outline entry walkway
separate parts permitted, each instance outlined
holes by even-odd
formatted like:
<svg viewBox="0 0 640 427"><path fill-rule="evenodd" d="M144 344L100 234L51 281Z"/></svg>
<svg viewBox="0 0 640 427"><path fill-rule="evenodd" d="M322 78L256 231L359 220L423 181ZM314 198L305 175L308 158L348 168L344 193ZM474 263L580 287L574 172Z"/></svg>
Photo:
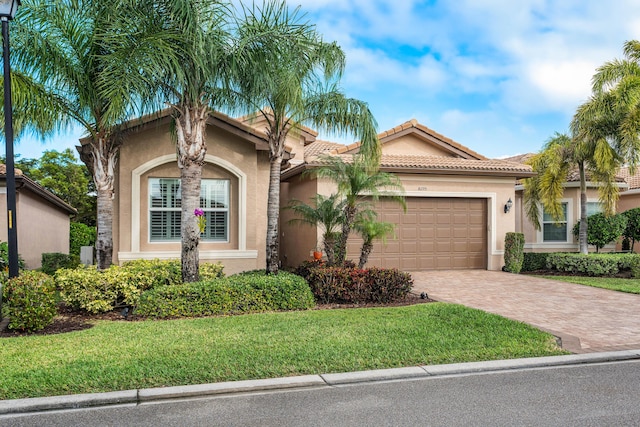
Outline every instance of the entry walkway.
<svg viewBox="0 0 640 427"><path fill-rule="evenodd" d="M425 292L434 300L461 304L527 323L560 337L563 348L574 353L634 349L640 348L640 295L630 294L524 275L482 270L460 270L456 271L431 271L411 272L414 279L413 293Z"/></svg>

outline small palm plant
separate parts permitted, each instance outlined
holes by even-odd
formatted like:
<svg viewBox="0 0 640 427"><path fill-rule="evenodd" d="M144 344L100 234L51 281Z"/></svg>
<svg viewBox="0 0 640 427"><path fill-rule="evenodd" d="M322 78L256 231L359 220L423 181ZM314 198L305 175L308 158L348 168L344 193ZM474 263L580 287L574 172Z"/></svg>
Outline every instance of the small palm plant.
<svg viewBox="0 0 640 427"><path fill-rule="evenodd" d="M328 197L317 193L311 200L311 204L307 204L298 200L291 200L288 208L300 217L288 221L291 223L302 223L320 227L323 231L322 238L322 246L327 257L327 261L329 265L334 265L335 261L335 247L339 233L343 220L343 203L336 193Z"/></svg>
<svg viewBox="0 0 640 427"><path fill-rule="evenodd" d="M394 232L395 228L395 224L387 222L377 221L375 218L375 212L369 211L360 217L354 224L354 229L363 239L359 261L358 268L363 269L367 262L370 254L373 248L373 241L377 239L381 239L383 243L386 243L386 238Z"/></svg>

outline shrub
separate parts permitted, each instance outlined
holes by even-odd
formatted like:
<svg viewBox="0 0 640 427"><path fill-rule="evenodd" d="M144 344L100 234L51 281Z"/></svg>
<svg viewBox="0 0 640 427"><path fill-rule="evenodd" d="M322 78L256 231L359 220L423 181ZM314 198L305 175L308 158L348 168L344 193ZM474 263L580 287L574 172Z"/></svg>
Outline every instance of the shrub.
<svg viewBox="0 0 640 427"><path fill-rule="evenodd" d="M85 310L91 313L107 312L119 307L137 305L141 294L145 291L163 286L182 285L181 270L181 264L179 260L155 260L136 260L124 262L122 267L114 265L103 271L99 271L94 267L82 267L75 269L60 269L56 274L56 282L60 290L63 300L74 308ZM204 277L220 277L224 276L222 264L201 264L199 273Z"/></svg>
<svg viewBox="0 0 640 427"><path fill-rule="evenodd" d="M366 270L361 270L353 268L322 266L310 269L308 281L316 300L321 303L360 303L375 302L384 303L396 301L406 296L413 286L413 280L409 273L401 272L396 269L387 269L373 268Z"/></svg>
<svg viewBox="0 0 640 427"><path fill-rule="evenodd" d="M524 234L520 233L508 232L505 237L505 247L504 252L505 270L512 273L518 273L522 270L524 247Z"/></svg>
<svg viewBox="0 0 640 427"><path fill-rule="evenodd" d="M104 272L100 271L94 266L80 266L75 269L60 269L56 272L55 277L56 284L60 292L61 298L72 307L76 309L82 309L94 314L113 310L117 299L118 293L115 285L109 280L112 276L105 272L109 271L113 272L114 266L111 267Z"/></svg>
<svg viewBox="0 0 640 427"><path fill-rule="evenodd" d="M7 270L9 266L8 257L8 242L0 242L0 270ZM24 266L24 261L20 255L18 255L18 265L20 269L24 269L25 265Z"/></svg>
<svg viewBox="0 0 640 427"><path fill-rule="evenodd" d="M199 266L199 271L200 281L210 281L216 279L226 277L223 271L224 267L221 263L201 263Z"/></svg>
<svg viewBox="0 0 640 427"><path fill-rule="evenodd" d="M547 268L547 259L550 253L532 253L528 252L523 254L523 260L522 271L528 272L531 271L543 270Z"/></svg>
<svg viewBox="0 0 640 427"><path fill-rule="evenodd" d="M80 263L79 256L75 255L69 255L62 253L42 253L42 264L41 269L43 273L50 275L54 275L57 270L61 268L76 268Z"/></svg>
<svg viewBox="0 0 640 427"><path fill-rule="evenodd" d="M627 225L627 217L620 214L607 216L601 213L587 217L588 226L587 231L587 243L595 246L597 251L606 245L617 240L623 233ZM579 231L580 221L578 221L573 228L573 232L574 236L579 236Z"/></svg>
<svg viewBox="0 0 640 427"><path fill-rule="evenodd" d="M143 293L135 311L135 315L149 316L157 318L176 317L190 317L284 310L307 309L313 307L314 303L313 295L304 279L293 274L282 271L277 275L270 276L261 271L236 275L211 281L205 281L175 286L163 286Z"/></svg>
<svg viewBox="0 0 640 427"><path fill-rule="evenodd" d="M69 252L70 254L79 256L81 251L81 246L94 246L96 239L96 229L85 224L76 222L70 222Z"/></svg>
<svg viewBox="0 0 640 427"><path fill-rule="evenodd" d="M588 255L576 253L551 253L547 259L547 267L562 272L578 274L583 274L591 276L609 276L617 274L622 271L632 271L637 266L640 259L640 254L590 254Z"/></svg>
<svg viewBox="0 0 640 427"><path fill-rule="evenodd" d="M43 329L51 323L56 313L55 283L51 277L43 273L35 271L25 271L19 276L8 280L3 289L3 298L6 302L7 315L10 319L8 328L28 332L33 332Z"/></svg>
<svg viewBox="0 0 640 427"><path fill-rule="evenodd" d="M640 208L633 208L622 213L627 219L627 225L623 234L627 240L630 240L628 249L633 249L634 243L640 240Z"/></svg>

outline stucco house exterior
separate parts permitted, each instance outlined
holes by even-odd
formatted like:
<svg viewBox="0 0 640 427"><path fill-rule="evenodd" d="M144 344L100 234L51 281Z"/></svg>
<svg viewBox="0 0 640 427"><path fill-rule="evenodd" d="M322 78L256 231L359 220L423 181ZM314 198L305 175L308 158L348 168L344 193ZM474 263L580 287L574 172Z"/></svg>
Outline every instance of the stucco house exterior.
<svg viewBox="0 0 640 427"><path fill-rule="evenodd" d="M199 244L201 262L222 261L227 273L263 268L265 264L266 213L269 170L268 147L265 134L240 121L219 113L209 115L206 139L208 148L202 175L201 205L207 219L207 228ZM176 159L176 147L171 135L169 110L131 121L126 124L115 175L113 234L114 247L113 262L118 264L132 259L179 259L181 251L180 234L180 174Z"/></svg>
<svg viewBox="0 0 640 427"><path fill-rule="evenodd" d="M382 200L377 206L378 219L396 224L395 238L389 238L386 243L376 242L368 264L383 267L394 267L405 270L444 269L479 269L500 270L503 265L504 241L506 233L515 230L515 216L513 211L506 212L505 205L515 198L515 184L517 179L532 176L531 168L520 163L489 159L415 121L411 120L378 135L382 145L381 170L398 175L404 187L407 205L406 214L398 204ZM282 174L281 206L286 206L291 198L306 201L316 193L328 196L336 191L329 181L309 177L302 172L318 166L318 154L344 156L347 161L360 148L358 143L348 146L317 140L291 146L295 156L291 167ZM281 215L281 242L280 253L283 266L294 266L308 258L310 253L321 241L321 230L307 225L293 225L288 222L292 214L285 210ZM358 244L352 244L349 257L358 260Z"/></svg>
<svg viewBox="0 0 640 427"><path fill-rule="evenodd" d="M540 209L540 218L542 218L541 230L537 230L526 215L523 204L523 187L520 182L516 186L516 195L514 207L516 214L516 231L524 233L525 237L525 252L575 252L579 250L579 242L572 232L574 225L580 221L580 182L578 172L573 171L568 174L564 187L564 192L561 202L563 204L564 218L557 222L550 216L545 214L542 205ZM629 168L623 167L617 174L616 180L620 192L616 212L620 213L635 207L640 207L640 170L631 175ZM599 201L598 184L590 181L587 175L587 216L603 211ZM533 152L523 155L515 156L506 160L524 163L534 156ZM613 243L604 247L601 251L609 251L620 250L620 246Z"/></svg>
<svg viewBox="0 0 640 427"><path fill-rule="evenodd" d="M405 187L408 206L406 215L398 205L382 201L378 209L379 219L397 223L396 238L388 239L385 245L377 242L368 265L399 268L407 270L476 268L498 270L503 266L503 248L505 233L515 230L516 219L513 211L506 213L504 207L508 200L515 200L515 180L532 175L531 167L519 163L490 159L412 120L379 135L382 145L382 170L397 174ZM266 263L265 248L269 166L267 139L264 120L246 117L236 119L217 112L209 116L207 132L208 150L202 176L202 206L207 216L207 233L199 244L201 262L223 262L227 273L263 268ZM137 258L180 258L179 170L177 166L175 146L171 136L169 111L128 122L116 171L113 232L115 264ZM318 140L316 131L303 128L290 133L287 142L287 159L282 171L281 206L286 206L291 198L307 201L317 193L328 195L335 191L331 183L302 176L304 171L317 166L317 156L324 153L350 157L359 150L359 144L345 145ZM284 209L281 214L280 248L282 267L293 266L306 259L319 242L319 229L288 224L292 212Z"/></svg>
<svg viewBox="0 0 640 427"><path fill-rule="evenodd" d="M18 244L18 252L25 263L25 267L29 269L36 269L41 267L42 254L56 252L68 254L69 250L70 215L77 213L74 208L23 174L20 170L16 168L15 172L16 186L16 215ZM5 164L0 164L0 211L4 213L0 217L0 241L6 242L8 238L6 187L6 168Z"/></svg>

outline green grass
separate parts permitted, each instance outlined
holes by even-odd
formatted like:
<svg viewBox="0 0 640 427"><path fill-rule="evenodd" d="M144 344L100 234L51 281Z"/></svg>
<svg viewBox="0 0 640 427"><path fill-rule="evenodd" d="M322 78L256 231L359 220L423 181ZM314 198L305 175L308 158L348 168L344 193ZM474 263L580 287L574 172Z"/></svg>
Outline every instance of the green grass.
<svg viewBox="0 0 640 427"><path fill-rule="evenodd" d="M544 278L590 286L629 293L640 294L640 279L615 278L603 277L571 276L543 276Z"/></svg>
<svg viewBox="0 0 640 427"><path fill-rule="evenodd" d="M527 325L480 311L456 305L433 303L401 307L272 313L227 317L161 321L127 322L100 321L91 329L59 335L0 338L0 352L2 371L0 378L0 399L6 399L204 383L409 366L565 354L555 344L554 337Z"/></svg>

